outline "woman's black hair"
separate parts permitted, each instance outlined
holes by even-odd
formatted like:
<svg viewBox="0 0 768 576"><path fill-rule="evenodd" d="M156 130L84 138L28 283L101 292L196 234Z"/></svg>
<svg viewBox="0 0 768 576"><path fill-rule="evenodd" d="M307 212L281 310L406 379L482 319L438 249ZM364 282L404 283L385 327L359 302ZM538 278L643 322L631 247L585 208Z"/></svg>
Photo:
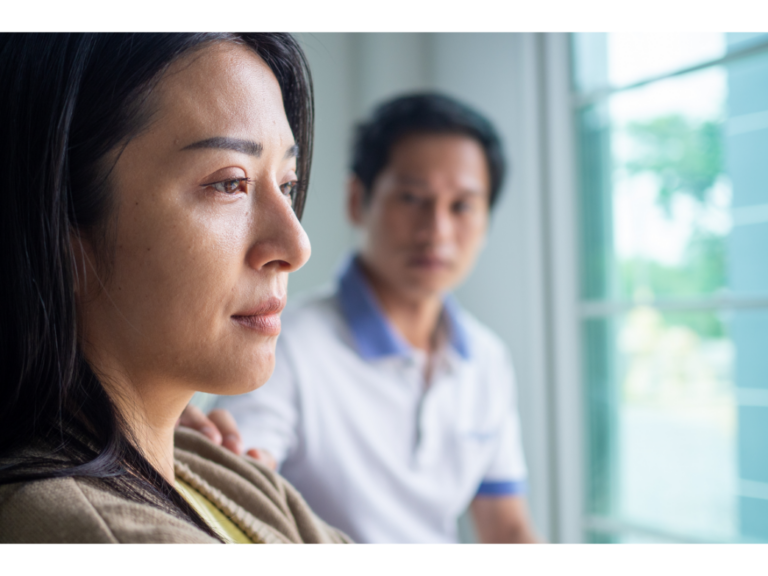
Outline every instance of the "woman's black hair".
<svg viewBox="0 0 768 576"><path fill-rule="evenodd" d="M465 135L474 139L481 145L486 156L490 179L489 207L493 208L499 196L506 170L503 148L497 132L489 120L466 104L440 93L428 92L401 96L382 104L376 108L370 118L356 127L352 151L352 171L364 185L366 202L370 200L373 184L377 176L387 165L393 146L404 137L416 133Z"/></svg>
<svg viewBox="0 0 768 576"><path fill-rule="evenodd" d="M88 477L134 500L151 504L193 523L212 536L216 535L139 451L119 411L79 349L72 240L82 233L103 237L113 211L109 175L121 149L152 120L152 91L166 69L181 56L215 42L234 42L252 48L273 71L281 88L286 115L300 151L297 170L300 181L293 207L300 218L306 195L312 151L313 113L312 83L305 56L290 34L0 34L0 297L0 484L58 477ZM22 449L38 446L45 457L20 459Z"/></svg>

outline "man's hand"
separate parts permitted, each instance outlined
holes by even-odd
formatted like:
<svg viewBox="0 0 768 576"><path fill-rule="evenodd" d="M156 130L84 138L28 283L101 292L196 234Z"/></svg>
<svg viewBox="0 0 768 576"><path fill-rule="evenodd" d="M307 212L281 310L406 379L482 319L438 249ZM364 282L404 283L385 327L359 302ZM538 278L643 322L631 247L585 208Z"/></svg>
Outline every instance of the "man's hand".
<svg viewBox="0 0 768 576"><path fill-rule="evenodd" d="M536 543L541 542L532 529L524 499L518 496L476 496L471 504L471 511L479 541L483 543Z"/></svg>
<svg viewBox="0 0 768 576"><path fill-rule="evenodd" d="M243 443L235 421L228 411L220 409L214 409L207 416L197 407L188 405L183 412L176 425L191 428L203 434L216 444L226 448L237 455L243 455ZM245 454L259 461L274 471L277 467L277 463L270 453L263 449L250 448Z"/></svg>
<svg viewBox="0 0 768 576"><path fill-rule="evenodd" d="M272 456L270 452L264 449L259 449L251 448L245 454L249 456L260 462L268 467L272 470L277 470L277 463L273 456Z"/></svg>

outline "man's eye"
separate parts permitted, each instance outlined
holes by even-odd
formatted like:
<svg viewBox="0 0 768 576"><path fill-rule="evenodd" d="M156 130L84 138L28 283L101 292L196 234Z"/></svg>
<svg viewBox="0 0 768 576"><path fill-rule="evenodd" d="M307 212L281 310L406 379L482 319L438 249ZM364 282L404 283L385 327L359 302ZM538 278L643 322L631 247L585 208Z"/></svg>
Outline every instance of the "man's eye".
<svg viewBox="0 0 768 576"><path fill-rule="evenodd" d="M465 202L461 201L463 202L458 202L454 203L452 208L453 208L454 213L463 213L469 211L471 207L469 203Z"/></svg>
<svg viewBox="0 0 768 576"><path fill-rule="evenodd" d="M412 193L408 192L403 192L400 196L401 201L408 204L415 204L419 202L419 197Z"/></svg>
<svg viewBox="0 0 768 576"><path fill-rule="evenodd" d="M245 192L247 187L248 179L245 178L226 180L205 185L205 187L212 188L218 192L225 194L233 194L241 191Z"/></svg>
<svg viewBox="0 0 768 576"><path fill-rule="evenodd" d="M298 191L298 181L291 181L281 185L280 188L282 192L285 196L289 197L292 202L293 202Z"/></svg>

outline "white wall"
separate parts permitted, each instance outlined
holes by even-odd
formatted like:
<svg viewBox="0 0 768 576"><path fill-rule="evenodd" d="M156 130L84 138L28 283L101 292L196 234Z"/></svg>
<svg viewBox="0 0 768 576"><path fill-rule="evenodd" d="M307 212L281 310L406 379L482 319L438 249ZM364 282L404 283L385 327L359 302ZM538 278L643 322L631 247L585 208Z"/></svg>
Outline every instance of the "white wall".
<svg viewBox="0 0 768 576"><path fill-rule="evenodd" d="M538 118L539 94L535 34L298 34L312 67L316 91L316 143L312 177L304 224L314 248L310 262L291 279L290 292L295 293L331 280L342 256L354 245L354 234L346 222L344 211L344 184L347 174L349 145L352 126L382 100L404 92L431 88L442 90L478 108L495 123L506 146L512 169L493 217L488 243L470 279L456 292L462 304L496 332L509 346L517 372L519 403L529 471L530 492L529 501L537 528L546 537L553 538L553 485L547 402L547 374L545 360L545 299L543 260L544 245L541 160L542 136Z"/></svg>
<svg viewBox="0 0 768 576"><path fill-rule="evenodd" d="M341 260L354 242L353 232L345 219L344 190L347 174L349 144L357 101L354 38L348 34L300 34L299 39L309 61L313 76L315 95L315 141L309 192L302 222L312 245L312 255L307 264L289 279L289 294L299 293L331 280Z"/></svg>

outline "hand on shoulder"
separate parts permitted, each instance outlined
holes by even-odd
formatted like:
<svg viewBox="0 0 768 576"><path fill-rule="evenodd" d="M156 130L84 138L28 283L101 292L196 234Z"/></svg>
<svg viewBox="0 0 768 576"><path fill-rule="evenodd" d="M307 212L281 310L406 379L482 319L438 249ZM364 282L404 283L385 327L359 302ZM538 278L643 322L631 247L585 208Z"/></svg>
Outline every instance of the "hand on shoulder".
<svg viewBox="0 0 768 576"><path fill-rule="evenodd" d="M244 455L242 439L234 419L227 410L219 409L212 410L207 416L198 408L189 404L184 410L175 427L183 426L198 431L214 443L223 447L237 455ZM249 448L245 454L265 465L272 470L277 470L276 459L265 449Z"/></svg>

